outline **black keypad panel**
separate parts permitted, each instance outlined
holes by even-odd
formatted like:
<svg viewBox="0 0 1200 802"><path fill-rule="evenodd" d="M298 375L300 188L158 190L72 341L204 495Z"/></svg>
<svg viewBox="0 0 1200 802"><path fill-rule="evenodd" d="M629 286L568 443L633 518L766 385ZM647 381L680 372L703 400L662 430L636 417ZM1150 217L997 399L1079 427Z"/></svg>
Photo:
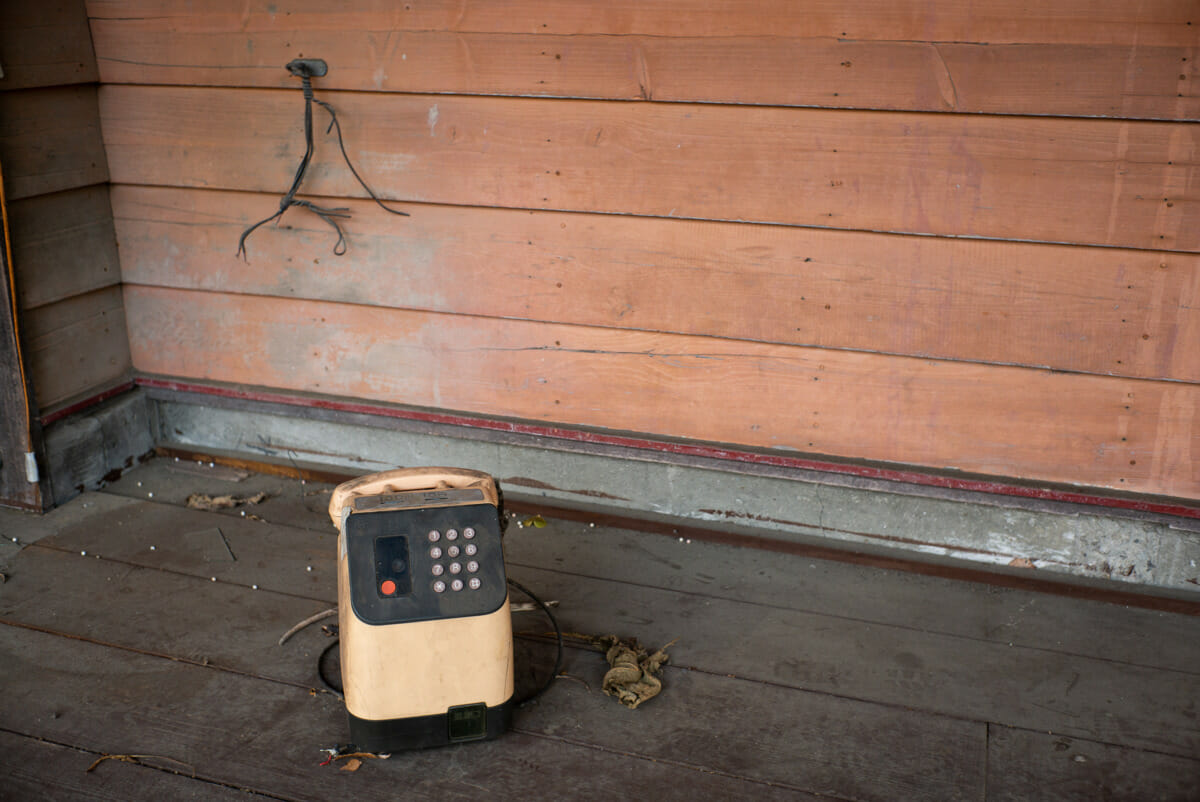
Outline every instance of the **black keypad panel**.
<svg viewBox="0 0 1200 802"><path fill-rule="evenodd" d="M428 509L385 509L353 513L347 518L345 528L352 607L356 615L367 623L386 624L486 614L500 608L507 596L497 508L485 503Z"/></svg>

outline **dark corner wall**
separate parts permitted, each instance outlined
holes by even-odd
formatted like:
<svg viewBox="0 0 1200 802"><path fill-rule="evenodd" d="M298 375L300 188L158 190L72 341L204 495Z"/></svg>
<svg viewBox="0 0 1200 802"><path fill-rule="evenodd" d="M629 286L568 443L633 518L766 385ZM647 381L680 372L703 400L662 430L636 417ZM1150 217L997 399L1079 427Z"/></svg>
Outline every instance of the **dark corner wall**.
<svg viewBox="0 0 1200 802"><path fill-rule="evenodd" d="M3 166L23 356L31 384L34 416L48 424L76 404L129 385L132 371L121 286L121 275L109 196L109 170L101 133L98 103L98 75L85 4L82 0L45 3L0 3L0 162ZM42 444L43 502L49 504L66 499L98 469L97 479L112 468L106 463L124 459L91 438L63 437L66 428L79 429L51 425ZM109 449L117 449L110 432ZM63 473L66 464L78 469Z"/></svg>

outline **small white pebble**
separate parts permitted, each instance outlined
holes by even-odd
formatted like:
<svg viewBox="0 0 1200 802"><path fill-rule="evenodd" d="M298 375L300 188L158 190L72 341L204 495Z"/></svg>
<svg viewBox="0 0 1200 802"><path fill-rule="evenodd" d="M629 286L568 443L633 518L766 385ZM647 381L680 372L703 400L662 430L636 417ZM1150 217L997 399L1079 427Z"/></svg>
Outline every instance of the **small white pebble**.
<svg viewBox="0 0 1200 802"><path fill-rule="evenodd" d="M212 582L216 582L217 580L218 579L214 576L210 578Z"/></svg>
<svg viewBox="0 0 1200 802"><path fill-rule="evenodd" d="M153 492L148 492L148 496L149 498L153 498L154 495Z"/></svg>
<svg viewBox="0 0 1200 802"><path fill-rule="evenodd" d="M80 552L81 556L86 556L87 554L87 552L86 551L82 551Z"/></svg>
<svg viewBox="0 0 1200 802"><path fill-rule="evenodd" d="M523 527L523 523L519 521L517 523L518 529L524 528Z"/></svg>
<svg viewBox="0 0 1200 802"><path fill-rule="evenodd" d="M140 481L138 481L137 484L138 487L142 487L142 482Z"/></svg>
<svg viewBox="0 0 1200 802"><path fill-rule="evenodd" d="M210 468L215 467L215 463L210 461L208 465Z"/></svg>
<svg viewBox="0 0 1200 802"><path fill-rule="evenodd" d="M589 522L589 527L590 527L594 528L595 526L594 522L590 523Z"/></svg>
<svg viewBox="0 0 1200 802"><path fill-rule="evenodd" d="M18 538L17 537L13 537L11 538L12 542L16 543L18 542Z"/></svg>
<svg viewBox="0 0 1200 802"><path fill-rule="evenodd" d="M257 584L253 584L252 587L253 590L258 590L259 588L259 586Z"/></svg>
<svg viewBox="0 0 1200 802"><path fill-rule="evenodd" d="M157 546L151 545L150 548L151 551L155 551Z"/></svg>
<svg viewBox="0 0 1200 802"><path fill-rule="evenodd" d="M310 572L313 570L311 565L307 566L306 567L306 571Z"/></svg>
<svg viewBox="0 0 1200 802"><path fill-rule="evenodd" d="M307 482L303 479L301 479L300 482L301 485L305 485L306 483Z"/></svg>
<svg viewBox="0 0 1200 802"><path fill-rule="evenodd" d="M690 544L692 542L691 539L687 539L685 542L686 544Z"/></svg>
<svg viewBox="0 0 1200 802"><path fill-rule="evenodd" d="M678 540L678 542L684 542L684 538L683 537L679 537Z"/></svg>
<svg viewBox="0 0 1200 802"><path fill-rule="evenodd" d="M246 513L243 509L240 513L241 517L245 517Z"/></svg>
<svg viewBox="0 0 1200 802"><path fill-rule="evenodd" d="M179 458L177 457L175 457L174 460L174 462L179 462Z"/></svg>

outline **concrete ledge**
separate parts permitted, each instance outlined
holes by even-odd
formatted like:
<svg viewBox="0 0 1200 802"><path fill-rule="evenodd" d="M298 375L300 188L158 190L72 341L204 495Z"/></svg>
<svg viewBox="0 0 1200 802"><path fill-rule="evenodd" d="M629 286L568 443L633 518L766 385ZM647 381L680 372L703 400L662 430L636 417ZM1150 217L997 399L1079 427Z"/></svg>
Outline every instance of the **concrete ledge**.
<svg viewBox="0 0 1200 802"><path fill-rule="evenodd" d="M49 491L48 496L53 506L60 506L84 491L98 488L110 477L131 466L154 450L149 402L142 391L132 391L46 425L43 434L43 461L48 475Z"/></svg>
<svg viewBox="0 0 1200 802"><path fill-rule="evenodd" d="M452 465L484 470L499 478L509 496L564 507L583 507L621 515L676 519L703 526L730 527L766 538L841 546L848 549L982 565L998 571L1043 571L1060 578L1197 597L1200 590L1200 522L1141 513L951 491L760 466L735 466L721 461L671 457L616 447L553 443L529 436L385 419L376 416L219 399L166 391L150 391L155 443L328 466L362 474L399 466Z"/></svg>

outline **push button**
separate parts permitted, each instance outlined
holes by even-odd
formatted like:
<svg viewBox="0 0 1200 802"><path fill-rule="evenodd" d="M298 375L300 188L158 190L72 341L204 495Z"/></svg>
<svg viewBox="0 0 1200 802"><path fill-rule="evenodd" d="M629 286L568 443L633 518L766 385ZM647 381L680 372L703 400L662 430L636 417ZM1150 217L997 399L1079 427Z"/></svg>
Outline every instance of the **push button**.
<svg viewBox="0 0 1200 802"><path fill-rule="evenodd" d="M396 590L396 586L395 582L389 579L382 582L380 586L381 593L384 595L389 596L394 594Z"/></svg>

